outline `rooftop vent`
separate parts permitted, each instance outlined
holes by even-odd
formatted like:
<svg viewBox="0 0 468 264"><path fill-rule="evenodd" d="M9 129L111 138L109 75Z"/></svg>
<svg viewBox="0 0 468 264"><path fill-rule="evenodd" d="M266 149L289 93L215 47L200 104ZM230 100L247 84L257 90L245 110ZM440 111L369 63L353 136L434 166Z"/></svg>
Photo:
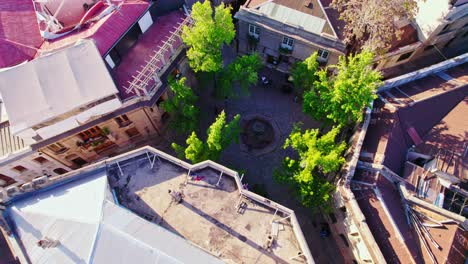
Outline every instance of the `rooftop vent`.
<svg viewBox="0 0 468 264"><path fill-rule="evenodd" d="M313 7L312 1L308 0L309 1L305 1L304 4L305 7L312 9Z"/></svg>
<svg viewBox="0 0 468 264"><path fill-rule="evenodd" d="M60 242L57 240L51 239L47 237L45 237L37 242L37 245L42 248L44 249L48 248L52 248L56 247L60 245Z"/></svg>

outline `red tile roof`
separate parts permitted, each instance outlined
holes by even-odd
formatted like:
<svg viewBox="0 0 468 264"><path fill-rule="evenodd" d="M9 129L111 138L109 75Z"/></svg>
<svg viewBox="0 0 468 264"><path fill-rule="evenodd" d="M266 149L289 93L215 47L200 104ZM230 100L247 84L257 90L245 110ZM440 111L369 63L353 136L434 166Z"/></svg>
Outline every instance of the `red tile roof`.
<svg viewBox="0 0 468 264"><path fill-rule="evenodd" d="M37 20L32 0L0 0L0 68L12 66L22 62L39 56L42 54L71 45L80 39L89 38L94 39L99 50L102 55L108 52L110 48L114 45L129 28L149 7L149 2L146 0L126 0L122 2L118 1L120 8L96 22L81 29L54 40L45 40L41 37Z"/></svg>
<svg viewBox="0 0 468 264"><path fill-rule="evenodd" d="M120 92L120 96L123 100L136 96L135 91L128 91L124 88L129 87L129 83L133 80L133 76L137 75L138 71L141 71L151 56L153 56L156 50L163 46L164 41L168 40L177 25L184 20L185 14L181 11L174 11L156 19L153 24L144 35L140 37L138 41L133 46L123 57L119 65L113 70L116 83ZM176 50L182 43L178 40L173 44L173 49ZM166 60L168 62L171 51L169 50L164 54ZM163 66L161 62L159 66Z"/></svg>
<svg viewBox="0 0 468 264"><path fill-rule="evenodd" d="M374 190L354 190L355 197L363 213L366 218L366 222L371 230L381 251L388 263L413 263L411 259L418 256L411 256L410 252L405 243L403 243L399 237L394 225L392 224L391 215L388 215L384 208L384 204L380 201ZM405 219L404 214L402 219Z"/></svg>
<svg viewBox="0 0 468 264"><path fill-rule="evenodd" d="M0 0L0 68L13 66L22 62L33 58L43 41L40 35L32 0Z"/></svg>
<svg viewBox="0 0 468 264"><path fill-rule="evenodd" d="M375 102L370 124L363 145L361 154L367 152L367 155L361 155L360 159L367 162L370 156L373 163L385 165L395 172L399 173L406 160L407 151L414 143L407 131L411 128L426 142L431 142L439 144L446 149L456 148L461 150L466 137L467 128L462 115L466 113L468 90L468 85L461 82L468 74L466 65L460 65L445 71L445 78L433 75L420 80L411 82L389 91L391 96L387 92L379 94L387 103L379 99ZM382 200L378 199L375 191L371 189L357 189L353 191L370 229L377 242L382 253L389 263L410 263L410 255L418 263L431 263L430 259L413 228L407 224L404 207L402 207L400 194L393 184L379 176L378 180L368 178L376 173L364 173L362 169L356 171L353 181L359 181L375 184L375 188L382 194ZM442 249L437 249L430 244L431 250L439 263L462 263L468 245L466 236L467 232L462 230L455 224L446 224L444 228L429 228L429 232L437 243L441 245ZM414 190L415 180L410 174L421 174L421 170L415 170L407 167L404 176L411 183L406 185L410 190ZM398 239L398 232L391 223L391 218L398 228L403 238L403 242ZM398 93L407 97L411 97L408 102L404 102L404 97L399 97ZM441 124L447 126L447 130L439 128ZM453 84L454 80L449 77L457 78L458 83ZM449 138L445 132L455 136ZM453 77L451 73L458 73ZM384 209L388 209L389 215Z"/></svg>
<svg viewBox="0 0 468 264"><path fill-rule="evenodd" d="M45 53L73 44L80 39L89 38L95 40L97 46L102 56L103 55L108 52L111 48L140 16L147 10L149 3L143 0L128 0L120 4L118 11L114 11L110 14L91 25L54 40L45 41L40 48L38 55Z"/></svg>

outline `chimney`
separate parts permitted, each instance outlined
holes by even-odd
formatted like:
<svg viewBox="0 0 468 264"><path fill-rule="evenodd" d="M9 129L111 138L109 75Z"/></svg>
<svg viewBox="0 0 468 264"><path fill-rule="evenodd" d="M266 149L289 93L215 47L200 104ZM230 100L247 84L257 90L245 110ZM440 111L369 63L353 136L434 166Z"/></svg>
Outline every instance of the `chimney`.
<svg viewBox="0 0 468 264"><path fill-rule="evenodd" d="M311 0L307 0L304 2L304 6L311 9L313 8L313 5Z"/></svg>

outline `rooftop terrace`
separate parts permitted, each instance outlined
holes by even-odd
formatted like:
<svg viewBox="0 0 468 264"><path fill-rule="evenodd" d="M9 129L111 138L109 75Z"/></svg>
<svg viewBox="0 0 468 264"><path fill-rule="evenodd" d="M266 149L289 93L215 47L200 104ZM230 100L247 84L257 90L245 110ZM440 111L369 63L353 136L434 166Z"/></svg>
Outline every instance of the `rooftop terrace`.
<svg viewBox="0 0 468 264"><path fill-rule="evenodd" d="M211 161L206 161L192 165L150 147L143 147L62 175L43 179L39 182L33 181L35 188L12 188L7 192L0 187L0 199L6 206L10 213L2 216L11 218L11 212L15 211L14 220L19 226L7 224L0 217L0 225L7 234L10 241L28 244L26 250L14 247L18 254L45 260L73 259L78 253L84 259L97 258L102 255L116 258L119 254L112 255L112 246L105 241L113 240L98 235L94 238L98 244L96 248L88 241L81 241L81 236L70 236L69 232L76 233L88 220L81 223L83 219L91 219L99 225L116 225L109 233L101 228L92 232L121 236L120 229L144 243L130 249L125 257L131 258L133 254L146 254L144 249L149 245L151 249L148 257L155 258L154 253L162 253L175 258L185 259L180 263L189 263L186 258L192 250L187 251L184 245L179 254L172 244L164 244L164 238L153 233L157 231L171 236L171 241L199 249L197 255L201 256L203 252L215 263L220 260L229 263L314 263L294 211L243 188L240 177L236 172ZM42 237L45 233L58 239L62 243L49 250L41 251L34 242ZM35 214L28 214L29 209L34 211L36 207L40 209L40 213L48 222L57 222L56 214L70 222L80 221L79 225L63 223L42 225ZM62 208L56 202L73 204L73 209L56 211L49 208ZM19 232L21 241L11 235ZM29 219L24 220L17 218L17 213ZM121 206L128 208L136 214L132 214L127 210L122 210ZM125 211L129 218L119 218ZM31 228L43 229L40 234ZM122 240L113 243L129 243ZM34 255L38 250L42 255ZM90 255L85 252L98 252ZM114 208L109 211L108 206Z"/></svg>
<svg viewBox="0 0 468 264"><path fill-rule="evenodd" d="M182 43L178 36L180 33L178 30L184 22L186 18L185 14L181 11L174 11L157 18L147 31L138 40L128 51L122 58L122 61L113 70L116 84L120 92L120 96L123 101L138 95L137 93L145 94L155 92L151 90L157 85L152 77L155 72L159 76L162 69L169 64L168 62L177 55L175 51L181 47ZM150 63L153 57L155 62ZM145 81L148 76L149 78Z"/></svg>
<svg viewBox="0 0 468 264"><path fill-rule="evenodd" d="M360 136L363 140L356 171L351 171L350 187L360 208L354 214L362 213L377 245L368 249L382 254L387 263L464 263L468 244L465 218L438 206L414 193L416 183L415 178L409 178L408 174L428 175L421 170L407 168L403 177L398 175L402 170L408 157L408 149L413 150L412 146L421 144L425 141L440 144L446 149L459 151L464 148L465 122L460 114L466 106L466 99L468 95L466 55L386 81L386 85L381 88L373 108L366 117L367 128ZM450 172L455 160L449 155L445 154L450 161L444 161L444 168ZM437 193L428 193L432 200L442 187L437 184ZM450 122L446 128L440 129L440 123ZM424 182L424 188L435 185L431 182ZM448 133L453 141L442 140Z"/></svg>
<svg viewBox="0 0 468 264"><path fill-rule="evenodd" d="M214 255L229 263L305 263L304 257L297 257L302 251L296 236L295 230L286 214L267 205L272 201L265 200L266 204L257 201L241 194L235 178L212 168L202 168L190 171L190 177L188 177L189 170L163 159L157 159L152 169L150 162L144 155L131 161L119 164L121 171L118 166L114 166L109 172L110 185L116 190L120 203L141 216L181 236ZM174 202L169 190L183 193L183 199L181 203ZM270 248L267 242L269 236L275 238Z"/></svg>

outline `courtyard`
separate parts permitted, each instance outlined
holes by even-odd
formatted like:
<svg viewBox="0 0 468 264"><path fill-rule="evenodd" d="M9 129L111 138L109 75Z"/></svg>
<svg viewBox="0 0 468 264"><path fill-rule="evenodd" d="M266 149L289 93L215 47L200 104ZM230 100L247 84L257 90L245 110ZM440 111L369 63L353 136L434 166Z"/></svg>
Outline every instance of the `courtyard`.
<svg viewBox="0 0 468 264"><path fill-rule="evenodd" d="M303 206L299 203L289 187L276 182L273 178L273 172L287 155L293 155L293 151L283 149L284 142L290 133L295 123L301 122L303 128L319 128L322 124L303 113L300 98L295 92L285 93L282 89L283 85L288 84L287 75L265 66L259 73L259 77L264 76L272 81L269 85L258 84L250 88L250 95L225 100L213 97L213 90L207 88L214 84L201 81L201 87L196 88L199 97L200 117L200 127L197 133L201 138L205 138L205 132L209 126L215 119L218 112L224 108L229 121L236 114L241 114L241 123L252 116L259 117L273 124L276 134L272 143L260 150L250 150L241 144L235 143L223 151L220 163L244 174L243 182L247 184L249 189L286 206L294 210L298 218L312 254L317 263L345 263L339 253L339 249L332 237L320 238L321 223L326 221L318 214L313 216L310 209ZM180 144L184 143L186 136L173 134L168 128L163 142L159 142L155 147L170 154L175 154L169 145L173 142Z"/></svg>

